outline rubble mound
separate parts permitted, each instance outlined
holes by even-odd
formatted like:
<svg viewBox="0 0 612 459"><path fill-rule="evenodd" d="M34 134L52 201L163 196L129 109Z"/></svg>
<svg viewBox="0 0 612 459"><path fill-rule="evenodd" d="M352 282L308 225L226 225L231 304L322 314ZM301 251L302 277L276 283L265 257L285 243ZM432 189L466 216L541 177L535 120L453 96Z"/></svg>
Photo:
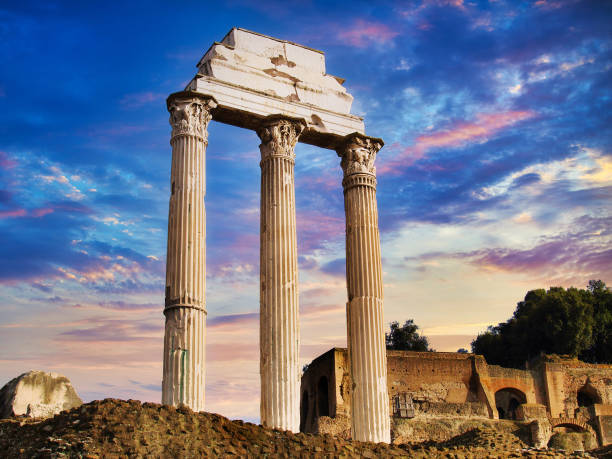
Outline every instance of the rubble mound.
<svg viewBox="0 0 612 459"><path fill-rule="evenodd" d="M522 440L512 433L504 432L491 428L483 428L476 428L454 437L447 441L439 443L438 446L446 447L461 446L475 448L487 448L493 450L498 449L509 450L529 447Z"/></svg>
<svg viewBox="0 0 612 459"><path fill-rule="evenodd" d="M41 371L30 371L11 380L0 389L0 418L6 418L18 416L25 416L33 418L45 418L53 416L61 411L80 406L82 402L68 379L60 374Z"/></svg>
<svg viewBox="0 0 612 459"><path fill-rule="evenodd" d="M179 457L183 458L210 457L301 457L309 458L348 457L378 458L383 457L441 458L446 457L462 458L507 457L568 457L561 452L526 449L524 444L517 438L484 429L476 429L441 444L392 445L368 443L346 440L327 435L299 434L269 429L254 424L229 420L219 415L204 412L196 413L186 408L178 408L129 400L106 399L92 402L42 421L26 419L9 419L0 421L0 450L5 457L40 458L83 457Z"/></svg>

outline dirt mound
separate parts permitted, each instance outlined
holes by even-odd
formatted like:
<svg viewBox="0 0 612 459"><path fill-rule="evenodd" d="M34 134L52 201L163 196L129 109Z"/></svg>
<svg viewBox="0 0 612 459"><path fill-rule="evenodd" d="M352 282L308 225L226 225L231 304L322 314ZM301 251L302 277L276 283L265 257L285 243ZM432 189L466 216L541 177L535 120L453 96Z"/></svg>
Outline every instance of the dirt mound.
<svg viewBox="0 0 612 459"><path fill-rule="evenodd" d="M519 449L523 449L529 447L525 443L516 436L508 432L503 432L490 428L476 428L455 437L449 440L438 444L439 446L444 447L462 446L474 448L486 448L491 450L500 449L506 450Z"/></svg>
<svg viewBox="0 0 612 459"><path fill-rule="evenodd" d="M515 436L485 429L476 429L441 444L394 445L365 443L345 440L326 435L298 434L268 429L253 424L229 420L219 415L207 413L196 413L184 408L174 408L157 404L107 399L86 404L41 422L26 420L0 420L0 457L36 457L45 458L68 457L185 457L302 457L306 458L349 457L412 457L416 458L449 457L460 458L473 457L568 457L560 453L522 449L526 446Z"/></svg>

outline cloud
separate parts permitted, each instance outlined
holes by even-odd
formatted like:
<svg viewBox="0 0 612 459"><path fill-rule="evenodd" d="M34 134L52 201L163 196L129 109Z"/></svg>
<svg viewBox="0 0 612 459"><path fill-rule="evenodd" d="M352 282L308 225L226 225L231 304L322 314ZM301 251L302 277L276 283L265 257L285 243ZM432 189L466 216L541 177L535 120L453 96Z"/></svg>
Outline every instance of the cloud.
<svg viewBox="0 0 612 459"><path fill-rule="evenodd" d="M122 108L129 110L137 109L143 106L154 102L158 102L164 99L164 95L159 93L149 92L143 92L127 94L123 96L119 103Z"/></svg>
<svg viewBox="0 0 612 459"><path fill-rule="evenodd" d="M215 328L222 327L228 325L241 325L253 323L259 321L259 312L253 312L251 313L246 313L225 315L221 315L213 317L207 320L207 327L211 328Z"/></svg>
<svg viewBox="0 0 612 459"><path fill-rule="evenodd" d="M394 30L388 25L381 23L358 19L349 28L344 28L337 33L338 38L358 48L365 48L371 45L373 42L377 44L385 44L400 34L399 30Z"/></svg>
<svg viewBox="0 0 612 459"><path fill-rule="evenodd" d="M209 341L207 344L206 357L207 355L207 361L214 362L225 362L242 361L255 362L259 361L260 355L260 350L257 342L246 342L244 343L236 342L229 344L215 342Z"/></svg>
<svg viewBox="0 0 612 459"><path fill-rule="evenodd" d="M68 330L59 333L55 340L62 343L71 342L94 342L102 345L102 343L135 342L158 345L160 340L163 335L163 327L161 323L153 325L143 322L104 318L90 318L81 322L85 328L80 328L76 326Z"/></svg>
<svg viewBox="0 0 612 459"><path fill-rule="evenodd" d="M450 258L463 259L486 272L502 271L525 275L535 278L540 282L555 284L582 286L592 279L601 279L612 282L612 221L612 217L595 218L584 216L575 220L571 226L577 230L552 236L544 236L536 244L529 248L500 247L479 249L471 252L445 253L433 253L424 254L419 257L422 261Z"/></svg>
<svg viewBox="0 0 612 459"><path fill-rule="evenodd" d="M392 159L383 163L378 168L381 174L400 174L403 167L409 166L424 157L428 150L438 148L456 148L464 146L472 142L484 142L501 130L509 127L517 123L533 117L535 113L529 109L520 111L510 111L491 113L481 113L476 115L476 119L471 122L458 121L446 129L439 130L428 134L424 134L417 137L413 146L402 148L398 145L392 145L393 154Z"/></svg>
<svg viewBox="0 0 612 459"><path fill-rule="evenodd" d="M345 223L343 213L340 216L332 214L328 208L318 209L298 210L296 218L297 222L298 244L298 251L300 255L307 256L317 249L324 247L329 242L343 239L345 234Z"/></svg>
<svg viewBox="0 0 612 459"><path fill-rule="evenodd" d="M346 274L346 257L341 257L343 258L338 258L333 260L326 263L321 266L320 270L325 273L344 278Z"/></svg>
<svg viewBox="0 0 612 459"><path fill-rule="evenodd" d="M18 162L13 159L11 159L7 153L3 151L0 151L0 168L6 170L11 169L17 166Z"/></svg>
<svg viewBox="0 0 612 459"><path fill-rule="evenodd" d="M125 311L133 311L162 310L163 306L162 305L161 297L159 303L139 303L127 302L122 300L104 301L98 302L94 304L82 303L73 304L70 308L81 309L103 309Z"/></svg>
<svg viewBox="0 0 612 459"><path fill-rule="evenodd" d="M10 218L23 217L27 215L27 211L24 209L14 209L12 210L0 211L0 219Z"/></svg>
<svg viewBox="0 0 612 459"><path fill-rule="evenodd" d="M345 304L341 303L342 304L324 304L315 306L313 305L304 305L300 306L300 316L308 320L315 320L321 317L326 316L330 314L336 314L340 313L343 314L346 312L346 308Z"/></svg>

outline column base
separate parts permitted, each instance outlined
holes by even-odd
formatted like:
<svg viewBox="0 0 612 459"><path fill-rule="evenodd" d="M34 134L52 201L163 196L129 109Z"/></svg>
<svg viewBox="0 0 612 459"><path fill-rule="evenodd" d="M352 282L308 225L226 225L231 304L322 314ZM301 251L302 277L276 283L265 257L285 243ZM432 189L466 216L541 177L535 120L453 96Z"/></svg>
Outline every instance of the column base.
<svg viewBox="0 0 612 459"><path fill-rule="evenodd" d="M351 409L351 428L352 438L359 441L380 442L390 443L390 424L387 379L386 350L384 337L382 300L374 297L357 297L347 303L347 339L351 379L353 387Z"/></svg>
<svg viewBox="0 0 612 459"><path fill-rule="evenodd" d="M205 310L188 307L181 307L177 306L163 310L166 316L164 346L164 361L162 391L162 404L177 406L185 405L195 411L200 411L204 410L205 392L205 336L206 314Z"/></svg>

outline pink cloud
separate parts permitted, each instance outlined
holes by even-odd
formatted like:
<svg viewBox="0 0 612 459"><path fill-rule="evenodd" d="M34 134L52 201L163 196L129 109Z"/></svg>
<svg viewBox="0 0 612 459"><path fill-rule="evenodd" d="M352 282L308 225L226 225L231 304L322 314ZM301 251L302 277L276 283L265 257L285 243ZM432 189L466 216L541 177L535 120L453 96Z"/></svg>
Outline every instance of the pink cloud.
<svg viewBox="0 0 612 459"><path fill-rule="evenodd" d="M533 5L538 8L546 10L551 10L560 8L568 4L568 3L572 3L572 1L557 1L541 0L537 0Z"/></svg>
<svg viewBox="0 0 612 459"><path fill-rule="evenodd" d="M0 211L0 218L11 218L28 217L40 218L51 213L55 212L56 209L76 212L89 213L88 209L80 206L78 207L63 204L52 207L45 207L37 208L30 210L22 209L14 209L10 210Z"/></svg>
<svg viewBox="0 0 612 459"><path fill-rule="evenodd" d="M12 209L14 210L0 211L0 219L5 218L11 218L22 217L26 216L27 213L25 209Z"/></svg>
<svg viewBox="0 0 612 459"><path fill-rule="evenodd" d="M8 169L14 168L18 163L14 160L10 159L7 153L3 151L0 151L0 168L7 170Z"/></svg>
<svg viewBox="0 0 612 459"><path fill-rule="evenodd" d="M240 361L259 362L259 347L258 342L232 343L224 344L208 341L206 352L207 361L212 362L228 362L238 360Z"/></svg>
<svg viewBox="0 0 612 459"><path fill-rule="evenodd" d="M536 280L543 286L548 285L576 286L583 287L591 279L601 279L608 283L612 281L612 250L610 246L610 228L611 218L600 218L582 217L574 221L574 226L579 228L574 232L561 234L543 239L530 248L499 247L482 249L470 252L463 252L447 254L441 253L424 254L419 259L428 260L448 258L465 260L469 263L488 273L498 271L528 275L531 279Z"/></svg>
<svg viewBox="0 0 612 459"><path fill-rule="evenodd" d="M368 46L373 42L380 44L386 43L400 34L400 32L392 29L385 24L367 21L359 19L355 21L351 28L341 30L338 33L338 38L358 48L364 48Z"/></svg>
<svg viewBox="0 0 612 459"><path fill-rule="evenodd" d="M536 114L528 109L523 111L513 111L477 114L475 121L469 122L460 121L454 124L449 128L422 135L416 138L414 145L402 149L393 156L389 161L384 163L378 168L379 172L395 174L399 173L399 166L409 166L425 156L426 152L433 148L453 148L460 147L472 142L483 142L501 130L532 117ZM400 150L399 144L393 144L389 150Z"/></svg>
<svg viewBox="0 0 612 459"><path fill-rule="evenodd" d="M334 216L313 210L297 212L298 252L302 255L307 255L312 251L322 246L325 242L343 238L345 233L345 223L344 218Z"/></svg>
<svg viewBox="0 0 612 459"><path fill-rule="evenodd" d="M54 209L49 207L45 207L47 208L40 208L32 210L31 213L32 216L38 218L42 217L46 215L54 212Z"/></svg>
<svg viewBox="0 0 612 459"><path fill-rule="evenodd" d="M304 305L300 307L300 317L304 318L308 316L308 319L317 319L323 316L327 316L331 314L344 314L346 310L346 307L344 303L337 304L326 304L319 306L312 306L314 305L304 306Z"/></svg>

